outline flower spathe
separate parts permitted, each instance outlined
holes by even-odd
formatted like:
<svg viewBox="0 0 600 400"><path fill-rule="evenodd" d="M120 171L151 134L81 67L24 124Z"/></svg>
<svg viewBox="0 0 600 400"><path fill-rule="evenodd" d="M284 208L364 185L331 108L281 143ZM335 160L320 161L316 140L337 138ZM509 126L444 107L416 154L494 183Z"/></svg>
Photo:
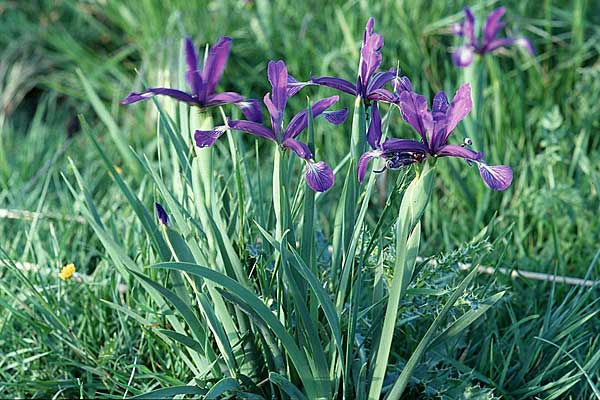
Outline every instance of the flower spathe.
<svg viewBox="0 0 600 400"><path fill-rule="evenodd" d="M322 192L327 190L334 184L334 174L330 167L323 161L315 162L311 151L308 146L296 138L308 127L308 110L304 110L295 115L284 129L283 124L283 117L288 98L297 92L300 85L293 86L295 80L289 76L285 63L281 61L270 61L268 65L268 78L272 88L271 93L265 94L263 101L268 110L271 121L271 128L252 121L236 120L228 120L226 125L217 127L210 131L196 131L194 136L197 147L203 147L212 146L221 135L230 129L242 131L279 144L284 148L292 151L306 162L306 171L305 178L308 185L313 191ZM349 110L326 111L340 99L337 95L319 100L312 105L311 110L313 118L323 115L327 121L333 124L341 124L346 118Z"/></svg>
<svg viewBox="0 0 600 400"><path fill-rule="evenodd" d="M462 145L452 145L447 142L458 123L468 115L472 107L470 84L463 84L456 93L451 102L443 91L437 93L434 98L431 110L429 110L426 98L410 90L401 92L399 96L399 104L403 118L407 122L416 130L420 137L421 141L406 139L387 138L382 144L381 118L377 105L373 105L372 116L367 135L367 140L372 150L365 152L359 160L357 173L359 181L363 182L369 161L374 158L380 158L386 161L384 169L396 169L420 162L429 157L457 157L465 159L469 164L473 163L477 165L483 181L491 188L495 190L504 190L509 187L512 181L512 169L506 165L492 166L487 165L483 159L483 155L466 147L471 144L468 138Z"/></svg>
<svg viewBox="0 0 600 400"><path fill-rule="evenodd" d="M355 96L361 96L366 102L375 101L390 103L394 103L397 99L396 91L399 81L398 75L400 71L393 68L387 71L377 72L382 62L382 57L381 53L384 43L384 37L380 34L374 33L374 20L371 16L366 25L361 48L358 76L355 84L344 79L340 78L327 76L317 77L311 77L311 83L329 87ZM385 85L394 80L394 92L384 88Z"/></svg>
<svg viewBox="0 0 600 400"><path fill-rule="evenodd" d="M500 7L490 13L487 18L482 30L483 33L480 41L475 34L475 19L474 15L469 7L464 7L465 17L463 22L452 27L452 34L465 38L465 44L456 49L452 56L454 64L459 67L468 67L472 62L474 54L484 55L492 52L502 47L513 45L517 45L522 47L534 56L535 52L530 40L524 37L515 37L497 38L499 32L505 25L501 20L506 11L505 7Z"/></svg>
<svg viewBox="0 0 600 400"><path fill-rule="evenodd" d="M221 78L230 53L232 39L228 37L221 37L210 49L203 68L199 67L197 52L191 39L187 37L184 41L184 46L187 69L186 74L186 81L190 89L190 94L180 90L165 88L150 88L142 92L132 92L120 102L124 105L148 99L157 95L164 95L203 109L229 104L233 104L239 107L247 119L259 122L263 121L260 106L255 99L246 99L241 95L235 92L214 93Z"/></svg>

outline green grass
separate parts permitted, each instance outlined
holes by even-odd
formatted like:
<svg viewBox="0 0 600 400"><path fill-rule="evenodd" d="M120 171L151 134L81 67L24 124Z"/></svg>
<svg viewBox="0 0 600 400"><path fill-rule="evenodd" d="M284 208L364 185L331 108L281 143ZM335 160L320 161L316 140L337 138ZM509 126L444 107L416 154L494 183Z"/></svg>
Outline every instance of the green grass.
<svg viewBox="0 0 600 400"><path fill-rule="evenodd" d="M0 209L13 212L0 223L0 276L0 394L5 397L125 397L167 387L195 384L203 388L217 382L191 370L190 351L163 333L183 318L133 274L123 272L128 260L142 267L162 261L155 240L140 220L86 132L96 139L110 163L123 169L120 175L150 213L153 200L165 200L165 192L182 193L184 178L164 125L157 129L157 114L151 102L123 108L116 104L129 90L142 88L141 82L181 84L177 71L181 36L189 33L200 46L224 34L234 37L233 52L221 85L259 99L267 91L266 64L269 59L284 59L296 78L325 74L354 77L360 38L368 15L376 18L376 31L385 34L384 67L399 65L419 91L429 95L441 89L454 92L464 75L450 63L449 47L458 43L443 30L462 18L462 2L365 2L305 3L222 1L192 8L185 1L39 1L39 5L0 0ZM593 261L600 248L600 135L599 4L581 0L573 2L505 2L510 30L530 36L539 54L532 60L514 49L484 60L487 82L479 122L487 161L512 165L516 177L507 192L489 192L474 169L455 161L439 160L434 195L421 223L421 255L435 257L438 266L417 262L414 278L400 307L389 364L389 382L402 371L421 338L466 275L455 268L458 261L599 279L599 265ZM447 338L428 350L415 369L404 394L406 398L593 398L600 385L600 331L598 288L583 289L494 275L479 275L451 309L442 330L466 312L485 306L487 297L505 289L506 295L459 335ZM278 256L253 221L264 227L274 223L269 191L256 198L251 189L271 181L271 171L256 159L271 161L270 148L236 133L243 194L254 206L241 208L228 143L222 138L214 153L216 197L223 204L224 216L235 222L240 208L247 212L245 226L227 225L244 266L253 264L262 295L278 292L267 265ZM329 289L333 284L325 249L331 243L336 200L342 195L342 173L332 191L317 197L317 277ZM350 141L350 121L337 128L317 122L314 136L319 158L336 165L347 152ZM392 218L382 226L383 238L375 237L377 251L365 260L365 271L378 271L391 280L394 255ZM381 177L366 215L367 237L373 232L398 172ZM353 304L360 304L358 326L366 333L382 308L364 293L353 291ZM103 239L85 217L90 207L79 194L74 168L79 172L107 236ZM227 322L204 312L199 318L217 339L226 337ZM391 116L389 136L414 138L414 134L395 111ZM149 165L170 183L162 189L127 149L149 158ZM148 268L144 273L178 293L175 275ZM209 341L214 352L237 357L244 344L222 342ZM290 103L295 112L306 106L305 93L314 98L332 93L324 88L303 92ZM58 271L72 261L84 280L59 281ZM226 295L227 305L255 325L260 318ZM489 12L498 3L479 2L476 14ZM125 252L118 257L105 245L110 238ZM14 263L34 263L36 271L20 272ZM160 102L172 116L181 111L168 102ZM241 232L253 242L250 250L236 236ZM263 383L256 392L274 390L275 383ZM394 199L390 215L397 215L400 199ZM210 243L210 233L198 236L198 243ZM366 272L364 287L376 286ZM352 98L343 96L342 103L352 108ZM372 348L369 337L357 348ZM79 113L92 127L79 125ZM467 133L459 126L456 142ZM90 87L84 88L78 70ZM267 376L264 365L257 375Z"/></svg>

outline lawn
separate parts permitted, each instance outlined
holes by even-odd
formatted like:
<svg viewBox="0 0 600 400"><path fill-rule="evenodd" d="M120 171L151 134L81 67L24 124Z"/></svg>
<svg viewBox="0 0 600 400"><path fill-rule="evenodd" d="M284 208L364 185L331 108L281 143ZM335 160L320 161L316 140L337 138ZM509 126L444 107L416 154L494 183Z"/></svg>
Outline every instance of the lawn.
<svg viewBox="0 0 600 400"><path fill-rule="evenodd" d="M333 2L136 0L40 0L35 2L0 0L0 398L43 398L385 399L600 399L600 117L600 3L596 1L361 1ZM507 9L496 37L516 39L496 46L485 17L499 7ZM127 95L160 86L191 93L172 96ZM465 5L475 14L474 43L465 19Z"/></svg>

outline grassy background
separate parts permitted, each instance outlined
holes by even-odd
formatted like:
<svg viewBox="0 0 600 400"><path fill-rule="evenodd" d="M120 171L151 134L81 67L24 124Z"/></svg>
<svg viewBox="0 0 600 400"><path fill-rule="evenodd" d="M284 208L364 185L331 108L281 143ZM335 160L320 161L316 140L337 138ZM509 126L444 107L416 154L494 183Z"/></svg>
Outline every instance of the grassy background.
<svg viewBox="0 0 600 400"><path fill-rule="evenodd" d="M266 60L284 58L292 75L304 80L310 73L354 77L364 22L371 14L376 20L376 31L385 34L384 67L399 65L420 92L431 94L443 88L452 93L463 80L462 72L451 65L449 48L459 43L447 34L447 26L462 19L463 2L352 2L220 1L192 7L186 1L43 1L34 2L0 1L0 209L12 211L0 219L0 258L36 264L40 271L21 274L6 265L0 271L0 393L6 396L116 396L186 381L187 373L175 350L162 344L151 328L121 314L101 300L132 307L150 318L157 313L146 299L118 289L124 284L89 227L77 220L77 207L60 174L70 175L68 157L80 168L99 208L134 256L143 259L148 251L147 240L85 135L80 135L76 115L84 113L104 147L149 206L154 195L151 187L128 169L81 86L77 70L90 81L119 126L119 136L138 151L156 158L155 117L150 104L121 108L116 104L129 90L142 88L136 67L148 83L170 82L182 34L190 34L200 46L226 34L234 38L233 52L221 86L259 99L267 91ZM485 60L487 75L481 124L487 161L512 165L516 175L512 187L504 193L488 192L475 171L456 161L444 161L436 195L425 217L423 254L447 256L450 261L469 261L477 254L485 254L487 264L584 277L591 267L591 277L598 279L598 267L592 263L600 235L600 179L599 92L600 3L585 0L551 2L507 1L509 30L530 36L539 54L532 60L513 48ZM480 286L508 287L510 296L468 331L455 362L444 352L428 356L413 383L413 392L429 397L465 395L464 382L470 382L468 389L486 396L561 398L565 389L575 398L589 398L592 388L582 371L598 385L600 352L597 289L576 294L565 287L495 276L480 278ZM319 157L336 165L348 148L349 126L317 130ZM73 261L81 272L92 276L86 284L65 284L56 278L60 266ZM425 315L440 303L427 297L422 304L406 304L403 312ZM325 197L320 210L321 230L329 237L332 211ZM449 267L431 274L435 287L444 288L456 271ZM391 131L395 137L413 137L413 133L395 114ZM411 347L422 332L410 324L399 328L409 339L404 346ZM475 4L476 15L484 15L498 4L483 1ZM491 222L490 244L472 239ZM306 105L302 94L290 104L295 111ZM312 89L311 97L332 93L326 89ZM373 224L380 204L374 202ZM352 99L344 96L343 102L350 107ZM538 335L560 347L538 340ZM328 196L336 196L338 184Z"/></svg>

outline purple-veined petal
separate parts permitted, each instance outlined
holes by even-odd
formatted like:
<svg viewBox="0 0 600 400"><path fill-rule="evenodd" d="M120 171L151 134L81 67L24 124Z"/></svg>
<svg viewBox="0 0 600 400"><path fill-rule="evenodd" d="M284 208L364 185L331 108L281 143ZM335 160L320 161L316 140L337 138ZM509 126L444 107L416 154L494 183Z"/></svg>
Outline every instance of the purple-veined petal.
<svg viewBox="0 0 600 400"><path fill-rule="evenodd" d="M471 91L471 87L469 83L462 84L454 96L447 112L447 123L444 137L439 140L438 144L441 145L445 144L451 134L459 122L469 114L472 108Z"/></svg>
<svg viewBox="0 0 600 400"><path fill-rule="evenodd" d="M184 41L184 48L187 68L186 71L186 80L192 92L197 96L201 94L203 86L203 82L198 67L198 59L195 47L191 38L187 36Z"/></svg>
<svg viewBox="0 0 600 400"><path fill-rule="evenodd" d="M381 102L388 103L393 103L395 104L398 100L398 96L386 89L381 88L372 91L368 93L367 98L368 100Z"/></svg>
<svg viewBox="0 0 600 400"><path fill-rule="evenodd" d="M381 149L387 152L400 152L423 153L427 153L429 149L426 145L421 142L414 140L409 139L387 138L381 146Z"/></svg>
<svg viewBox="0 0 600 400"><path fill-rule="evenodd" d="M156 215L158 219L160 224L167 226L169 223L169 218L167 213L161 204L157 202L155 202L155 207Z"/></svg>
<svg viewBox="0 0 600 400"><path fill-rule="evenodd" d="M441 157L446 156L457 157L462 158L468 161L478 162L482 160L483 154L479 152L474 151L465 147L456 145L444 145L439 148L436 154Z"/></svg>
<svg viewBox="0 0 600 400"><path fill-rule="evenodd" d="M132 92L119 103L125 105L134 103L139 101L146 100L157 95L162 95L170 97L176 99L176 100L185 102L192 105L201 105L196 98L182 91L174 89L164 88L150 88L143 92Z"/></svg>
<svg viewBox="0 0 600 400"><path fill-rule="evenodd" d="M469 43L474 46L477 45L477 41L476 41L474 29L475 29L475 19L474 15L469 7L464 8L465 15L465 19L462 26L462 35L466 37Z"/></svg>
<svg viewBox="0 0 600 400"><path fill-rule="evenodd" d="M362 154L358 162L357 169L357 176L360 183L362 183L366 174L367 169L370 161L374 158L379 158L384 153L380 150L372 150Z"/></svg>
<svg viewBox="0 0 600 400"><path fill-rule="evenodd" d="M499 7L487 16L483 29L483 40L481 46L483 48L487 48L489 43L490 43L496 38L498 31L504 27L504 23L501 22L501 19L507 10L503 7Z"/></svg>
<svg viewBox="0 0 600 400"><path fill-rule="evenodd" d="M309 148L306 144L302 142L292 138L287 138L282 142L282 146L291 150L295 152L299 157L303 159L308 160L312 159L312 153Z"/></svg>
<svg viewBox="0 0 600 400"><path fill-rule="evenodd" d="M374 90L382 87L389 82L398 76L400 71L393 69L389 71L380 72L373 75L367 87L367 92L370 92Z"/></svg>
<svg viewBox="0 0 600 400"><path fill-rule="evenodd" d="M432 104L432 112L433 128L431 134L431 149L435 152L441 143L440 142L445 135L445 132L447 120L447 113L449 106L448 99L444 91L439 91L434 97Z"/></svg>
<svg viewBox="0 0 600 400"><path fill-rule="evenodd" d="M277 137L273 131L256 122L239 120L228 120L228 126L232 129L242 131L253 135L273 141L277 141Z"/></svg>
<svg viewBox="0 0 600 400"><path fill-rule="evenodd" d="M213 45L210 49L202 72L202 76L204 84L204 95L207 96L213 93L217 85L220 80L228 59L231 47L232 38L228 37L221 37L216 44Z"/></svg>
<svg viewBox="0 0 600 400"><path fill-rule="evenodd" d="M224 92L220 93L214 94L208 96L206 100L206 106L209 107L217 106L227 104L231 104L240 102L244 100L244 97L239 94L235 92Z"/></svg>
<svg viewBox="0 0 600 400"><path fill-rule="evenodd" d="M344 79L326 76L322 76L324 77L311 78L312 83L320 85L329 87L355 96L357 95L356 86L352 83Z"/></svg>
<svg viewBox="0 0 600 400"><path fill-rule="evenodd" d="M288 138L294 138L298 136L307 126L308 122L308 114L306 110L303 111L295 115L290 122L287 127L283 136L284 140ZM322 99L314 103L311 108L313 118L316 118L322 114L326 110L334 104L339 100L339 96L332 96L327 98Z"/></svg>
<svg viewBox="0 0 600 400"><path fill-rule="evenodd" d="M491 189L496 190L505 190L511 185L513 177L513 173L511 167L503 165L493 166L489 166L482 162L478 164L480 174L483 180Z"/></svg>
<svg viewBox="0 0 600 400"><path fill-rule="evenodd" d="M404 120L410 124L419 134L424 143L429 146L427 135L428 128L430 128L432 124L432 119L431 114L428 109L427 101L425 97L414 92L410 91L404 91L400 93L398 102Z"/></svg>
<svg viewBox="0 0 600 400"><path fill-rule="evenodd" d="M313 84L310 82L300 82L295 78L291 75L288 74L287 93L288 98L293 96L299 92L304 87Z"/></svg>
<svg viewBox="0 0 600 400"><path fill-rule="evenodd" d="M329 122L334 125L339 125L343 123L346 119L348 116L349 112L350 111L346 108L334 111L327 111L323 113L324 118Z"/></svg>
<svg viewBox="0 0 600 400"><path fill-rule="evenodd" d="M361 51L360 68L359 81L363 91L365 90L373 73L379 68L382 60L381 50L384 44L384 39L382 35L373 32L374 20L371 16L366 24ZM365 95L364 91L362 94Z"/></svg>
<svg viewBox="0 0 600 400"><path fill-rule="evenodd" d="M305 178L308 185L313 191L320 192L324 192L333 186L335 179L333 171L326 163L322 161L316 162L308 161L306 164L306 171Z"/></svg>
<svg viewBox="0 0 600 400"><path fill-rule="evenodd" d="M367 141L372 149L379 149L382 133L382 126L381 115L377 103L374 103L372 107L371 120L368 128L367 135Z"/></svg>
<svg viewBox="0 0 600 400"><path fill-rule="evenodd" d="M196 130L194 134L194 139L197 147L203 148L212 146L228 129L226 126L219 126L210 131Z"/></svg>
<svg viewBox="0 0 600 400"><path fill-rule="evenodd" d="M278 126L280 126L282 121L284 111L286 106L288 95L287 91L288 79L288 74L286 66L284 62L280 60L281 61L269 61L268 68L268 78L272 88L271 105L267 105L268 108L274 122ZM276 129L275 126L272 128Z"/></svg>
<svg viewBox="0 0 600 400"><path fill-rule="evenodd" d="M472 63L474 54L474 48L470 45L464 45L459 47L453 52L452 57L453 63L458 67L463 68L468 66Z"/></svg>
<svg viewBox="0 0 600 400"><path fill-rule="evenodd" d="M271 93L266 93L263 98L263 102L267 109L270 116L271 121L271 125L274 132L279 133L281 129L281 122L280 118L280 114L276 107L271 100Z"/></svg>
<svg viewBox="0 0 600 400"><path fill-rule="evenodd" d="M412 85L410 80L407 76L403 76L394 80L394 92L399 93L403 91L412 91Z"/></svg>
<svg viewBox="0 0 600 400"><path fill-rule="evenodd" d="M263 122L263 117L262 110L260 104L257 100L253 99L248 99L235 103L241 110L245 117L250 121L261 123Z"/></svg>

